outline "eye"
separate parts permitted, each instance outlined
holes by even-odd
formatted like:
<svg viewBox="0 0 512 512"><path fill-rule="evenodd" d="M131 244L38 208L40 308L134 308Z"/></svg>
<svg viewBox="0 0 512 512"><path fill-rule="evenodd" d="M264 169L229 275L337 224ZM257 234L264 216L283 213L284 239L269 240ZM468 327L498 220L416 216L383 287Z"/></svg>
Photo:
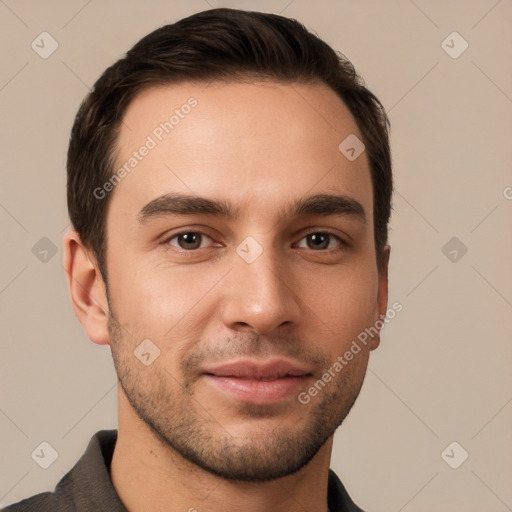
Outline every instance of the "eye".
<svg viewBox="0 0 512 512"><path fill-rule="evenodd" d="M306 245L305 248L316 250L326 250L340 248L344 245L342 240L337 236L331 233L325 232L316 232L308 234L301 241L305 241ZM338 245L333 246L331 242L335 241ZM304 245L299 245L299 247L304 247Z"/></svg>
<svg viewBox="0 0 512 512"><path fill-rule="evenodd" d="M190 231L176 234L166 240L165 243L172 245L186 251L192 251L197 249L204 248L203 243L205 239L212 240L210 237L203 233Z"/></svg>

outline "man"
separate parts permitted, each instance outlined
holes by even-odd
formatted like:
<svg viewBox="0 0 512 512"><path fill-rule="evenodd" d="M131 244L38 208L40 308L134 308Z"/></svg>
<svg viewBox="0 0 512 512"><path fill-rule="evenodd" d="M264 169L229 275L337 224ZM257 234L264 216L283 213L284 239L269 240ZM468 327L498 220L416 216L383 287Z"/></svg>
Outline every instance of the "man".
<svg viewBox="0 0 512 512"><path fill-rule="evenodd" d="M377 99L367 90L349 62L293 20L274 15L214 8L151 32L102 75L81 106L72 131L68 155L68 208L74 229L65 236L65 265L74 311L93 343L110 345L118 377L118 430L97 432L83 456L52 493L42 493L10 507L6 511L240 511L360 511L329 466L334 432L349 412L362 386L370 351L376 348L387 307L387 234L392 186L387 117Z"/></svg>

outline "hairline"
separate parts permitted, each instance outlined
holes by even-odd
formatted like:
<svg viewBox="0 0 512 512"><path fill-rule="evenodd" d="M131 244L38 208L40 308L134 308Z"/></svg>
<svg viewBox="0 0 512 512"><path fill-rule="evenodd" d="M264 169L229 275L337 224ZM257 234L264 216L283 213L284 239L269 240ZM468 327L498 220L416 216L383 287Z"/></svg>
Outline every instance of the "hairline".
<svg viewBox="0 0 512 512"><path fill-rule="evenodd" d="M358 122L350 107L338 91L325 80L317 76L299 75L293 78L279 77L274 74L248 70L235 71L231 70L225 74L220 74L210 79L199 77L174 77L167 79L162 77L137 86L132 92L127 103L124 107L121 118L112 126L112 141L109 148L108 163L106 170L106 179L111 179L119 165L120 139L122 127L128 111L133 102L143 93L152 90L177 86L200 84L206 84L205 88L213 84L229 85L234 84L249 84L262 85L269 84L288 85L295 84L324 86L331 91L347 110L352 118L361 138L364 138ZM109 212L112 200L117 186L107 195L102 229L103 233L101 273L106 286L108 281L107 260L108 236L107 228ZM370 176L372 199L372 220L375 221L375 187L372 164L367 154L368 168ZM373 235L378 269L382 265L380 250L376 243L376 223L373 221Z"/></svg>

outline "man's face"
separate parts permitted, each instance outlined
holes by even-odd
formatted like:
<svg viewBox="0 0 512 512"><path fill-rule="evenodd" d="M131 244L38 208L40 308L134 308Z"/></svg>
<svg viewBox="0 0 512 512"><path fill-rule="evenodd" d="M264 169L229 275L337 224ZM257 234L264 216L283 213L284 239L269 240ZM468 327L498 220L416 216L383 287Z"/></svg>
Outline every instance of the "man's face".
<svg viewBox="0 0 512 512"><path fill-rule="evenodd" d="M337 147L350 133L362 138L353 117L334 93L324 85L215 83L154 87L139 94L129 106L119 135L118 169L138 151L137 162L115 188L107 216L110 342L118 377L132 407L164 444L204 469L230 479L267 480L290 474L305 465L332 435L354 403L362 384L370 352L379 341L370 342L340 371L306 403L297 396L315 385L365 328L372 326L386 308L386 276L377 270L373 228L372 186L366 153L350 162ZM160 126L174 114L172 125ZM204 198L188 201L177 195Z"/></svg>

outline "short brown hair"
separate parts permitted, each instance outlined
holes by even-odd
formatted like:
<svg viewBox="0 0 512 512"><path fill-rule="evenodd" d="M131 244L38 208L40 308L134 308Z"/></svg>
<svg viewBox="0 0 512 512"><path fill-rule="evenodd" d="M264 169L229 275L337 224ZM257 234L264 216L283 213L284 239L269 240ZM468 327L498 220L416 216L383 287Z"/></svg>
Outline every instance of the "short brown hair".
<svg viewBox="0 0 512 512"><path fill-rule="evenodd" d="M355 119L361 133L369 161L373 186L375 247L379 266L383 265L383 249L387 242L388 224L391 210L392 174L389 141L389 121L382 105L373 93L369 91L349 60L310 32L298 21L273 14L221 8L201 12L160 28L141 39L125 56L107 69L96 82L80 106L71 133L67 159L67 197L70 220L85 245L93 251L103 278L107 283L106 254L107 239L106 220L111 194L100 200L92 192L107 182L115 172L117 139L126 109L135 96L145 88L159 84L174 84L192 81L271 79L282 82L311 83L325 83L342 99Z"/></svg>

